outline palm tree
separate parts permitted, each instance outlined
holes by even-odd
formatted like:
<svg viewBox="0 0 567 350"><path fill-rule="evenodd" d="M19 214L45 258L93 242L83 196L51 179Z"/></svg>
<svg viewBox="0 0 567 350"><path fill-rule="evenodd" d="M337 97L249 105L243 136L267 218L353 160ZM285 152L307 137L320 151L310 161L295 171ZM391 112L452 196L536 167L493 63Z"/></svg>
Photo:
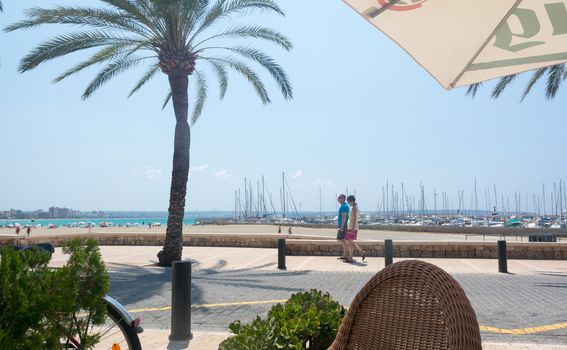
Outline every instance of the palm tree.
<svg viewBox="0 0 567 350"><path fill-rule="evenodd" d="M537 69L532 72L532 75L522 95L522 102L530 92L536 83L545 76L547 75L546 88L546 99L554 99L563 82L567 80L567 69L566 64L559 64ZM501 78L491 93L491 98L498 98L511 82L520 75L519 73L517 74L509 75ZM469 86L467 90L467 95L475 97L478 90L481 87L482 83L477 83Z"/></svg>
<svg viewBox="0 0 567 350"><path fill-rule="evenodd" d="M169 266L173 261L181 259L182 245L182 232L189 167L190 127L188 120L188 98L189 76L194 76L196 99L192 111L192 125L199 119L207 96L208 88L204 67L213 72L219 83L221 100L226 93L228 82L228 70L234 70L250 82L263 103L268 105L271 101L265 86L260 77L247 62L250 61L266 69L276 82L285 99L292 99L292 87L284 70L274 59L252 46L233 45L236 39L260 39L273 43L286 50L291 50L292 44L286 37L274 30L263 26L227 24L233 16L255 10L283 15L282 9L272 0L161 0L100 0L108 6L103 8L59 7L51 9L33 8L26 11L26 19L4 28L6 32L35 27L45 24L68 24L80 26L80 30L56 37L39 45L23 58L19 67L21 73L35 68L42 63L74 52L97 48L92 56L56 77L56 83L94 65L106 64L84 90L82 98L86 99L105 83L118 74L140 65L144 60L152 63L130 92L129 97L136 92L155 76L159 70L167 75L171 89L165 100L164 107L172 100L176 121L174 141L174 153L167 228L164 246L158 255L160 265ZM231 45L223 44L222 39L232 39ZM224 30L218 30L221 24L228 25ZM202 63L197 70L197 62Z"/></svg>

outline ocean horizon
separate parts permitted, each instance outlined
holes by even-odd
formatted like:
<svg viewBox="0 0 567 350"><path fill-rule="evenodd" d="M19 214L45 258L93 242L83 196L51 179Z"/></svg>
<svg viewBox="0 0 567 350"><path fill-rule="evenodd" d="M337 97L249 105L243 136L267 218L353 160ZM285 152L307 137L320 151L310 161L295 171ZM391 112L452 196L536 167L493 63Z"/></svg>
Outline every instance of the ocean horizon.
<svg viewBox="0 0 567 350"><path fill-rule="evenodd" d="M99 227L104 223L114 226L146 226L151 224L155 226L158 224L163 226L167 225L167 217L163 218L84 218L62 219L20 219L0 220L0 226L3 226L19 224L22 226L28 225L35 226L40 225L43 227L48 227L49 225L64 226L68 226L94 224L94 226ZM194 218L184 218L183 225L194 225L198 221Z"/></svg>

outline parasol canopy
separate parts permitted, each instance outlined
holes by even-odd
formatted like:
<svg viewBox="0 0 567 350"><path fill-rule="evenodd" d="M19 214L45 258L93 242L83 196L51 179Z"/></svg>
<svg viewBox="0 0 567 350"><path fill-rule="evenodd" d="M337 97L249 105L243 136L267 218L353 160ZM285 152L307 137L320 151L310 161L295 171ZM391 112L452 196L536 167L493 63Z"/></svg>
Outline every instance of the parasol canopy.
<svg viewBox="0 0 567 350"><path fill-rule="evenodd" d="M397 43L439 82L444 88L449 89L543 67L567 62L567 0L389 0L342 0L373 25Z"/></svg>

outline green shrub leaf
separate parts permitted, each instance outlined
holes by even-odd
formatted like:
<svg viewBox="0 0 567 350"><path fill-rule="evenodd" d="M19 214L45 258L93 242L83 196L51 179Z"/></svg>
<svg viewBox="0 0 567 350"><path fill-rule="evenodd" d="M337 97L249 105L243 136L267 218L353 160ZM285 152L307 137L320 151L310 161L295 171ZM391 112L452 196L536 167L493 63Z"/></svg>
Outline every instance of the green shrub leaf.
<svg viewBox="0 0 567 350"><path fill-rule="evenodd" d="M234 335L220 344L219 350L264 350L283 349L296 350L307 349L320 350L327 349L334 339L346 310L327 293L313 289L307 292L294 294L285 304L276 304L269 311L266 320L258 317L248 324L243 324L239 321L232 322L229 328Z"/></svg>

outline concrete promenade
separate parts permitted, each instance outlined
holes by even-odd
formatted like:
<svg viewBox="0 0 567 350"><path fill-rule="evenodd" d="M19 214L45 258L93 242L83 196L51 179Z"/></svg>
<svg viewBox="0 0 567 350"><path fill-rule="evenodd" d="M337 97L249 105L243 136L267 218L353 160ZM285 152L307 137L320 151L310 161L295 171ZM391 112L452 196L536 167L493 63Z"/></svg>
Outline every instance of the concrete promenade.
<svg viewBox="0 0 567 350"><path fill-rule="evenodd" d="M325 229L301 228L300 233L288 234L269 233L278 229L274 226L258 225L241 226L235 225L199 226L199 232L190 231L183 236L184 246L209 247L276 248L279 239L283 238L287 239L286 254L292 256L336 256L341 254L341 247L336 242L334 230ZM361 238L358 243L367 253L368 257L384 257L384 240L376 239L376 232L380 233L382 238L391 238L394 242L393 253L395 257L405 258L462 259L496 259L498 255L496 242L490 240L498 237L487 236L487 241L450 241L451 234L376 231L365 233L374 236L373 240ZM88 233L78 229L63 228L52 230L46 233L34 232L28 239L26 235L4 234L0 233L0 245L31 245L43 243L51 243L59 247L64 245L73 238L95 238L104 246L163 246L165 236L163 232L136 231L118 232L104 230ZM519 237L507 236L507 254L509 259L542 260L567 260L567 243L532 243L516 241ZM239 232L249 230L253 231L249 233ZM365 232L361 231L360 236L364 237ZM222 231L214 233L209 231Z"/></svg>
<svg viewBox="0 0 567 350"><path fill-rule="evenodd" d="M238 319L247 323L257 315L264 316L274 303L286 301L292 294L314 288L327 291L343 305L348 306L358 291L383 266L384 258L367 258L365 263L346 264L333 257L287 256L287 271L277 271L277 253L276 249L184 247L184 259L194 260L192 290L192 328L195 338L188 344L168 343L171 308L171 268L155 267L157 247L101 247L111 279L111 295L119 300L137 317L141 317L145 331L141 337L145 349L217 349L220 342L228 336L228 324ZM527 260L509 260L509 274L497 274L497 260L467 259L426 259L452 274L462 285L471 301L479 319L485 349L519 349L567 350L567 261ZM58 248L52 260L53 265L63 265L65 257Z"/></svg>
<svg viewBox="0 0 567 350"><path fill-rule="evenodd" d="M378 240L391 239L404 241L423 242L484 242L495 242L502 237L498 235L490 234L484 236L478 233L469 232L458 227L453 229L457 232L423 232L384 230L360 229L358 238L362 240ZM145 227L113 227L103 228L99 227L87 228L74 228L62 227L55 229L49 229L45 227L32 229L31 237L40 236L50 236L76 234L109 234L116 233L165 234L165 226L149 228ZM213 234L262 235L273 234L277 233L278 225L195 225L193 226L183 226L184 234L194 234L192 233L215 235ZM336 230L328 228L304 227L295 227L291 228L294 234L332 238L336 236ZM508 229L506 239L512 242L527 241L526 237L517 237L514 229ZM15 229L0 228L0 238L16 237ZM447 230L447 227L427 226L423 229L434 230ZM282 233L287 233L287 226L282 226ZM559 241L567 241L566 237L559 237ZM20 235L24 237L24 229ZM465 232L458 232L460 230Z"/></svg>

